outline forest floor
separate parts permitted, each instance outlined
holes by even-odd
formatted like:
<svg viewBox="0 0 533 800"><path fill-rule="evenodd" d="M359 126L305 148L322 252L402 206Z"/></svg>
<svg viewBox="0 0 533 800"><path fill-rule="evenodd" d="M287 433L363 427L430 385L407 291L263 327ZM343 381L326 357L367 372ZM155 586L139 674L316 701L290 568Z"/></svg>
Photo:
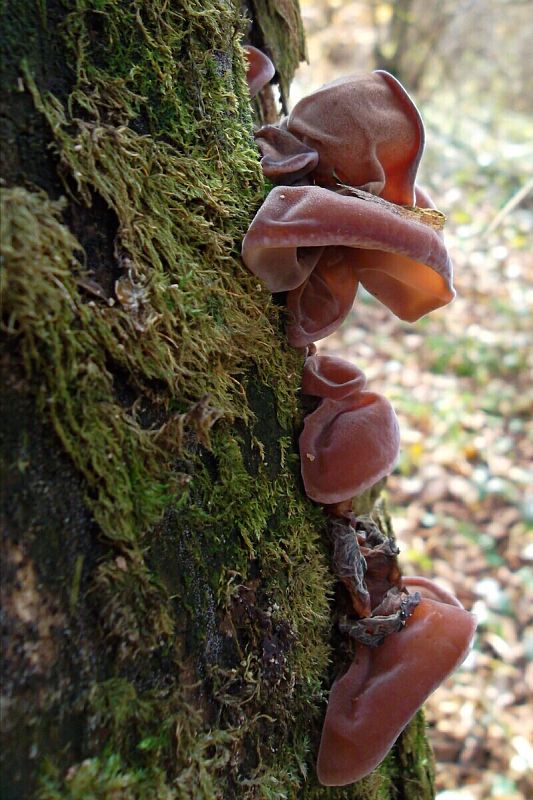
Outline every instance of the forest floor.
<svg viewBox="0 0 533 800"><path fill-rule="evenodd" d="M437 762L437 800L523 800L533 797L533 716L528 702L533 688L533 474L533 433L532 420L533 330L530 323L533 294L533 254L526 248L533 233L532 194L502 213L504 207L528 181L520 171L527 148L522 127L518 143L506 145L500 133L491 135L484 124L471 122L472 151L465 145L464 126L460 144L439 135L439 117L429 109L428 140L434 143L426 154L425 179L448 218L446 240L455 265L456 301L412 325L402 323L370 296L360 291L353 312L341 329L319 345L320 352L334 352L356 363L367 375L369 387L388 396L400 419L402 449L399 465L387 485L387 496L401 550L403 573L428 575L455 593L479 620L475 647L460 670L428 700L427 717Z"/></svg>

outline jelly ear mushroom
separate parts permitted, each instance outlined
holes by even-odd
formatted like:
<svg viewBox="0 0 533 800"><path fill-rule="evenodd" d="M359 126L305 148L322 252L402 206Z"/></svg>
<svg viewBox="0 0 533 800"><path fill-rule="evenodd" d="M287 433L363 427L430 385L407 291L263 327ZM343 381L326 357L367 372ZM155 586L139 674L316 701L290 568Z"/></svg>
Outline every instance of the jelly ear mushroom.
<svg viewBox="0 0 533 800"><path fill-rule="evenodd" d="M275 72L275 68L271 60L260 50L250 45L244 47L247 60L247 70L246 77L251 97L256 95L273 79Z"/></svg>
<svg viewBox="0 0 533 800"><path fill-rule="evenodd" d="M278 125L266 125L260 128L255 134L255 139L262 156L261 165L263 173L268 179L277 184L288 185L310 183L308 176L316 167L318 163L318 152L303 143L287 130L284 124Z"/></svg>
<svg viewBox="0 0 533 800"><path fill-rule="evenodd" d="M463 608L459 600L450 592L426 577L420 576L410 576L408 577L402 577L402 584L410 593L419 592L422 597Z"/></svg>
<svg viewBox="0 0 533 800"><path fill-rule="evenodd" d="M335 187L338 182L360 188L398 204L413 205L415 177L424 146L424 128L418 110L400 83L386 71L376 71L369 75L342 78L326 85L297 103L287 120L287 130L319 154L319 162L313 175L316 184L327 187Z"/></svg>
<svg viewBox="0 0 533 800"><path fill-rule="evenodd" d="M302 391L322 398L318 408L306 416L299 442L303 483L307 495L318 503L333 505L352 498L368 489L392 471L397 458L399 447L399 429L395 413L390 404L382 395L363 390L366 382L363 374L349 363L341 360L312 355L304 364Z"/></svg>
<svg viewBox="0 0 533 800"><path fill-rule="evenodd" d="M353 307L359 284L354 272L353 260L349 258L347 252L338 248L326 248L314 269L302 285L288 292L286 299L288 314L287 337L290 344L294 347L305 347L308 343L321 340L338 329Z"/></svg>
<svg viewBox="0 0 533 800"><path fill-rule="evenodd" d="M315 351L306 358L303 370L302 381L302 393L316 397L340 400L357 395L366 387L366 377L360 369L347 360L335 356L319 355Z"/></svg>
<svg viewBox="0 0 533 800"><path fill-rule="evenodd" d="M371 772L384 758L404 728L429 696L462 662L468 653L476 627L475 618L460 606L423 597L400 632L390 634L380 646L374 648L358 645L356 657L347 672L332 685L322 735L317 765L317 773L320 783L327 786L340 786L356 782Z"/></svg>
<svg viewBox="0 0 533 800"><path fill-rule="evenodd" d="M359 281L401 319L412 322L432 310L448 303L455 295L452 283L452 266L440 232L416 212L410 213L392 204L369 195L361 196L345 195L316 186L288 186L274 188L263 203L244 238L242 252L244 262L252 272L262 279L271 292L298 290L317 266L324 264L323 258L327 258L327 280L333 282L335 271L342 271L343 297L352 297ZM338 325L349 310L349 300L340 302L340 310L330 303L323 305L304 295L305 287L300 293L297 302L288 301L295 325L299 326L298 308L304 309L306 318L298 337L317 336L317 331L331 331L333 325ZM353 290L349 292L350 270Z"/></svg>
<svg viewBox="0 0 533 800"><path fill-rule="evenodd" d="M450 302L455 296L453 285L453 268L444 243L440 216L427 192L417 186L415 190L415 199L420 217L405 217L403 233L407 245L402 252L401 245L396 252L384 248L384 252L368 249L360 252L356 273L361 283L397 316L404 321L413 322L433 310ZM430 236L425 243L432 249L421 257L411 258L409 251L423 227Z"/></svg>

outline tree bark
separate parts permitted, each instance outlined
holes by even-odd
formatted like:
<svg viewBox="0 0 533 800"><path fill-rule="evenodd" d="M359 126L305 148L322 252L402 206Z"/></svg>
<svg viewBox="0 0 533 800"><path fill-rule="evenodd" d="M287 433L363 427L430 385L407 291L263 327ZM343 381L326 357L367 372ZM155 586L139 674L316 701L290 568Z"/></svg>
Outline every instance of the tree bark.
<svg viewBox="0 0 533 800"><path fill-rule="evenodd" d="M431 757L420 716L410 725L380 769L356 786L329 790L317 785L313 772L328 688L341 663L330 618L334 584L323 513L305 498L299 476L297 441L303 413L298 392L303 357L286 345L281 308L239 262L240 241L265 192L254 147L241 41L247 33L271 54L286 53L277 75L284 93L304 49L296 0L252 4L250 14L261 8L248 25L236 0L4 0L2 106L2 317L5 336L0 363L5 388L0 419L3 490L2 500L4 692L2 797L6 800L218 798L432 798Z"/></svg>

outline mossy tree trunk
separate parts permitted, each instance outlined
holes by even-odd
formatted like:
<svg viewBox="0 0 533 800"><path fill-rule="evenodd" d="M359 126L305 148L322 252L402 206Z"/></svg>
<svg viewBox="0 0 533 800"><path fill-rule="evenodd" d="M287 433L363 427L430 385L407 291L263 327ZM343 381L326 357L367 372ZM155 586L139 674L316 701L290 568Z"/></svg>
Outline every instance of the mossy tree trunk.
<svg viewBox="0 0 533 800"><path fill-rule="evenodd" d="M3 405L1 414L4 680L2 798L206 799L211 798L431 798L431 762L419 717L382 767L367 779L341 791L317 787L313 769L328 689L338 664L330 646L333 581L323 515L301 492L296 442L303 415L298 395L302 358L286 345L279 308L239 261L239 243L265 191L254 148L241 42L246 33L278 59L280 84L285 92L303 47L298 9L292 0L251 3L252 27L234 0L4 0L2 82L6 103L2 110Z"/></svg>

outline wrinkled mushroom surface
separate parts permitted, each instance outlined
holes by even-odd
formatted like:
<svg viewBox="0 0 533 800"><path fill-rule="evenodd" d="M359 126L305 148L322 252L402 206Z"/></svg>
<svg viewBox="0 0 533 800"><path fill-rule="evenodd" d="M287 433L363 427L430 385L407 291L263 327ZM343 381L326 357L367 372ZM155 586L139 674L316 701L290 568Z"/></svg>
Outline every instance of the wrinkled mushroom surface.
<svg viewBox="0 0 533 800"><path fill-rule="evenodd" d="M314 149L307 146L287 130L286 126L282 123L281 125L265 125L256 132L255 137L262 156L261 165L264 175L275 183L286 185L293 185L299 183L311 183L310 175L317 166L319 158L318 153Z"/></svg>
<svg viewBox="0 0 533 800"><path fill-rule="evenodd" d="M395 463L399 448L399 430L396 416L389 402L381 395L365 390L366 380L362 372L348 362L332 357L313 355L306 359L303 371L302 392L323 398L316 410L306 416L299 442L302 476L306 493L312 499L323 504L334 504L358 495L390 473Z"/></svg>
<svg viewBox="0 0 533 800"><path fill-rule="evenodd" d="M288 117L279 125L279 132L274 141L270 127L259 129L255 138L264 157L263 167L268 178L294 184L293 163L287 156L298 152L315 153L316 164L309 163L306 171L309 181L321 186L335 188L339 182L358 187L395 203L412 205L414 201L414 186L417 169L424 147L424 129L418 110L399 82L387 72L376 71L368 75L345 77L329 83L298 102Z"/></svg>
<svg viewBox="0 0 533 800"><path fill-rule="evenodd" d="M291 315L288 334L291 344L301 346L321 338L337 328L350 310L359 282L403 320L414 321L430 311L447 303L454 297L451 263L439 231L415 218L399 215L387 205L382 205L353 196L347 196L316 186L274 187L258 212L243 241L243 259L250 270L260 278L272 292L289 291L288 304Z"/></svg>
<svg viewBox="0 0 533 800"><path fill-rule="evenodd" d="M424 127L415 105L395 78L381 70L370 75L344 78L328 84L299 102L279 126L267 125L255 132L265 175L279 185L269 195L253 221L243 243L243 261L274 292L286 291L289 314L288 339L293 346L301 347L323 338L338 328L351 309L360 283L404 321L412 322L453 299L452 268L440 230L421 215L404 212L415 204L434 208L429 196L415 185L417 169L424 147Z"/></svg>
<svg viewBox="0 0 533 800"><path fill-rule="evenodd" d="M347 672L333 684L330 694L317 763L318 779L324 786L340 786L355 782L367 775L381 762L407 724L428 697L462 662L468 653L476 627L475 617L456 604L431 599L423 593L422 599L400 632L389 635L381 646L373 648L358 645L356 657Z"/></svg>

